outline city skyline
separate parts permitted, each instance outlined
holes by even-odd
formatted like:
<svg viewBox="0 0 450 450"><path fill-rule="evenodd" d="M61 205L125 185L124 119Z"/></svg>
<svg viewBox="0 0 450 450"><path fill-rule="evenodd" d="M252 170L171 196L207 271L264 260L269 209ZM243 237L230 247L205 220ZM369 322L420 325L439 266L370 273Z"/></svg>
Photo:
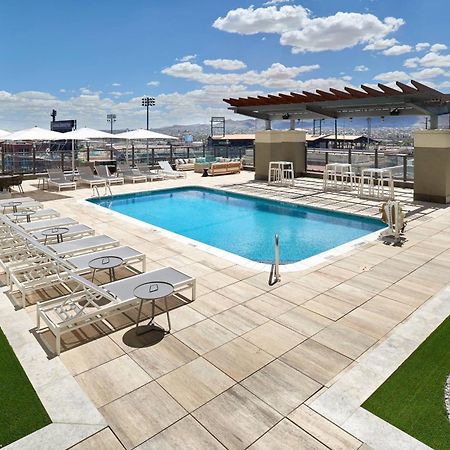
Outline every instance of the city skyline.
<svg viewBox="0 0 450 450"><path fill-rule="evenodd" d="M251 95L372 84L415 79L446 92L450 91L450 55L444 29L449 15L442 0L424 3L415 0L408 3L408 8L382 1L282 1L278 0L254 2L245 1L211 2L197 1L188 8L179 0L164 4L154 1L137 0L131 4L116 1L91 3L70 1L55 7L54 3L25 1L0 7L3 17L14 19L5 21L1 31L3 44L3 69L0 78L0 128L17 129L35 125L48 126L52 108L58 109L58 119L77 119L79 126L106 127L106 113L116 113L118 128L145 127L145 110L140 105L142 95L150 95L156 98L156 106L150 109L150 128L180 123L187 124L206 122L213 114L235 119L241 118L228 112L222 97Z"/></svg>

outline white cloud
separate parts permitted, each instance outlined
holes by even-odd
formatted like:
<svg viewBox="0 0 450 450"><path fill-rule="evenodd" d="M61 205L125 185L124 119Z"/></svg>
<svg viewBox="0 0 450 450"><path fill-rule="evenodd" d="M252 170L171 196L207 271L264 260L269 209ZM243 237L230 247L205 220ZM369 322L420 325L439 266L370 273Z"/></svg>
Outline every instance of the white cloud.
<svg viewBox="0 0 450 450"><path fill-rule="evenodd" d="M419 71L413 72L411 74L412 78L417 79L424 79L435 78L435 77L444 75L447 73L441 68L436 68L426 68Z"/></svg>
<svg viewBox="0 0 450 450"><path fill-rule="evenodd" d="M357 65L356 67L355 65L354 71L359 72L365 72L369 70L369 68L367 66L363 65Z"/></svg>
<svg viewBox="0 0 450 450"><path fill-rule="evenodd" d="M182 62L186 62L194 60L197 58L197 54L194 54L190 55L186 55L180 58L178 58L175 60Z"/></svg>
<svg viewBox="0 0 450 450"><path fill-rule="evenodd" d="M370 41L371 42L362 49L366 51L369 50L375 50L373 51L383 50L389 47L391 47L398 43L398 42L395 38L392 38L388 39L377 39Z"/></svg>
<svg viewBox="0 0 450 450"><path fill-rule="evenodd" d="M418 51L418 52L427 48L431 46L430 45L428 42L420 42L422 43L417 43L415 46L415 50Z"/></svg>
<svg viewBox="0 0 450 450"><path fill-rule="evenodd" d="M299 5L286 5L279 8L272 6L257 8L253 7L230 10L225 17L220 17L213 23L214 27L227 32L243 34L272 33L280 34L280 44L292 47L292 52L297 53L310 51L314 52L328 50L337 50L352 47L358 44L367 43L382 40L386 35L395 31L404 24L403 19L390 17L381 20L371 14L338 12L334 15L325 17L313 17L310 11Z"/></svg>
<svg viewBox="0 0 450 450"><path fill-rule="evenodd" d="M414 58L409 58L404 61L404 67L410 68L414 68L418 67L418 62L419 64L420 58L418 57L412 57Z"/></svg>
<svg viewBox="0 0 450 450"><path fill-rule="evenodd" d="M113 88L114 87L118 87L121 86L121 83L116 82L112 83Z"/></svg>
<svg viewBox="0 0 450 450"><path fill-rule="evenodd" d="M346 76L342 76L342 80L347 81L353 80L352 79L352 77L348 75L344 75Z"/></svg>
<svg viewBox="0 0 450 450"><path fill-rule="evenodd" d="M246 68L247 66L245 63L239 60L233 59L235 60L227 59L218 59L210 60L212 59L207 59L203 61L204 65L206 65L217 69L228 70L237 70Z"/></svg>
<svg viewBox="0 0 450 450"><path fill-rule="evenodd" d="M409 45L395 45L383 51L382 53L387 56L396 56L411 52L413 48Z"/></svg>
<svg viewBox="0 0 450 450"><path fill-rule="evenodd" d="M156 87L160 85L160 82L158 81L149 81L147 84L147 86L151 86Z"/></svg>
<svg viewBox="0 0 450 450"><path fill-rule="evenodd" d="M421 58L419 59L418 63L423 66L428 67L450 67L450 55L442 55L438 53L433 52L429 52Z"/></svg>
<svg viewBox="0 0 450 450"><path fill-rule="evenodd" d="M285 3L289 3L293 1L291 0L270 0L264 3L263 2L263 6L267 6L279 4Z"/></svg>
<svg viewBox="0 0 450 450"><path fill-rule="evenodd" d="M435 43L437 44L432 45L430 49L431 52L438 52L442 50L447 50L447 45L439 43Z"/></svg>
<svg viewBox="0 0 450 450"><path fill-rule="evenodd" d="M386 72L378 74L379 75L374 76L374 80L385 82L402 81L408 81L410 80L410 76L406 73L403 71L389 71L391 72Z"/></svg>
<svg viewBox="0 0 450 450"><path fill-rule="evenodd" d="M162 70L162 73L173 77L187 79L209 85L226 85L234 84L257 85L272 88L288 88L298 82L294 79L301 74L316 70L320 68L318 64L301 66L287 67L279 63L275 63L265 70L259 72L253 70L241 73L205 73L200 65L188 62L176 64Z"/></svg>
<svg viewBox="0 0 450 450"><path fill-rule="evenodd" d="M116 98L124 96L129 96L133 94L133 92L131 91L127 91L123 92L119 91L111 91L113 92L109 92L109 94Z"/></svg>
<svg viewBox="0 0 450 450"><path fill-rule="evenodd" d="M58 92L62 93L66 93L66 89L62 88L58 90L60 91Z"/></svg>

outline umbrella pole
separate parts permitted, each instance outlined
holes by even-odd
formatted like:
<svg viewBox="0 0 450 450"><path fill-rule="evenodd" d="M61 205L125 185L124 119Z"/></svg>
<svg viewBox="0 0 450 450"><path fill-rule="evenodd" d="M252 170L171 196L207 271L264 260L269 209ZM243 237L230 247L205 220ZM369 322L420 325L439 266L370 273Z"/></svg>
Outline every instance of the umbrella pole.
<svg viewBox="0 0 450 450"><path fill-rule="evenodd" d="M127 165L129 162L128 150L129 148L129 139L127 139L126 144L126 154L125 156Z"/></svg>

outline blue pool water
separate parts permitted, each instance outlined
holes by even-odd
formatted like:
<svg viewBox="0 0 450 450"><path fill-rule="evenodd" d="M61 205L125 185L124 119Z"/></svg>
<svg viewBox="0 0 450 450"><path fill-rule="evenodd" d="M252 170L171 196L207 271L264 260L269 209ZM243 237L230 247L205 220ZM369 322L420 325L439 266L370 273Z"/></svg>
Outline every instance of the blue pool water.
<svg viewBox="0 0 450 450"><path fill-rule="evenodd" d="M337 212L322 210L211 189L186 187L131 194L118 195L108 199L91 199L90 201L128 216L257 262L272 262L274 257L274 234L280 234L280 260L283 264L297 262L385 227L381 221Z"/></svg>

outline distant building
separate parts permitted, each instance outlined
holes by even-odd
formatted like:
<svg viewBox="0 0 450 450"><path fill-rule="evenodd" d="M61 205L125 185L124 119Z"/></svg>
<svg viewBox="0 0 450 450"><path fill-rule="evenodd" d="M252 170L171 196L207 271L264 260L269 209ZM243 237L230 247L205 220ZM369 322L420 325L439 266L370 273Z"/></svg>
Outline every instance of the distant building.
<svg viewBox="0 0 450 450"><path fill-rule="evenodd" d="M336 137L335 134L319 135L313 135L307 134L306 136L307 148L321 148L356 149L362 149L366 148L368 139L367 136L361 135L348 135L338 134ZM371 138L370 141L371 144L375 143L376 144L380 142L376 140Z"/></svg>
<svg viewBox="0 0 450 450"><path fill-rule="evenodd" d="M226 134L223 136L218 136L208 137L208 146L219 146L242 147L248 147L253 146L255 139L255 134Z"/></svg>

